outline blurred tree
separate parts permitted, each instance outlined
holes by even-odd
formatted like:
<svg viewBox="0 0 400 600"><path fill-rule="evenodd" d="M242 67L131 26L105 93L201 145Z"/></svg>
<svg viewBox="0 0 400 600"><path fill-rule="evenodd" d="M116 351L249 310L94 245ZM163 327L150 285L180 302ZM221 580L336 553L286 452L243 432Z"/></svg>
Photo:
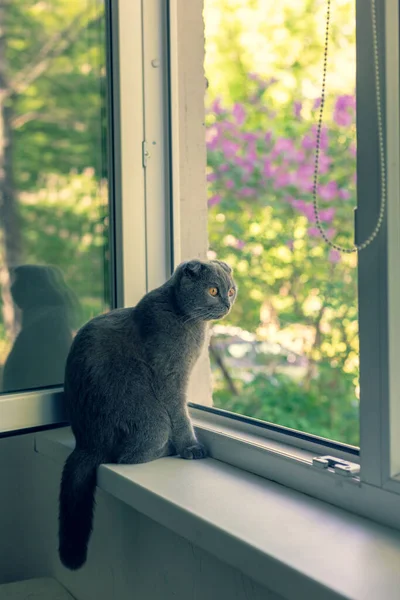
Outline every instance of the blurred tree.
<svg viewBox="0 0 400 600"><path fill-rule="evenodd" d="M49 174L65 174L91 166L99 179L105 177L106 170L101 151L105 143L105 62L104 3L98 0L82 3L65 0L40 1L30 0L0 0L0 205L1 239L0 274L3 320L6 335L11 340L15 334L16 324L14 310L9 291L10 283L9 267L27 260L27 254L32 254L27 246L30 234L23 220L37 210L34 202L28 210L21 210L19 199L22 192L43 187ZM56 253L45 256L45 262L59 262L60 254Z"/></svg>

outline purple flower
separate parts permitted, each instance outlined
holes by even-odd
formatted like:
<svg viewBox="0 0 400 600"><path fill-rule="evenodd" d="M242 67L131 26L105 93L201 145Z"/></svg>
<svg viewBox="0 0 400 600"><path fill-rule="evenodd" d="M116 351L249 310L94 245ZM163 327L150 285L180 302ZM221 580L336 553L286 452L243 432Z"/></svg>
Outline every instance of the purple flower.
<svg viewBox="0 0 400 600"><path fill-rule="evenodd" d="M245 241L243 240L238 239L236 243L236 248L239 250L243 250L243 249L245 246Z"/></svg>
<svg viewBox="0 0 400 600"><path fill-rule="evenodd" d="M335 215L335 209L332 207L319 211L319 216L321 221L329 222L330 220L331 222Z"/></svg>
<svg viewBox="0 0 400 600"><path fill-rule="evenodd" d="M208 206L211 207L216 205L220 203L222 199L222 196L219 194L215 194L208 199Z"/></svg>
<svg viewBox="0 0 400 600"><path fill-rule="evenodd" d="M228 179L227 181L226 179L225 185L227 189L233 189L235 186L235 184L233 180L232 179Z"/></svg>
<svg viewBox="0 0 400 600"><path fill-rule="evenodd" d="M214 182L217 178L217 174L214 172L207 174L207 181L210 182Z"/></svg>
<svg viewBox="0 0 400 600"><path fill-rule="evenodd" d="M318 237L320 236L320 232L318 228L316 227L310 227L308 230L308 234L313 237Z"/></svg>
<svg viewBox="0 0 400 600"><path fill-rule="evenodd" d="M266 143L269 144L271 142L272 138L272 133L273 132L269 131L267 133L266 131L265 137L265 139L264 137Z"/></svg>
<svg viewBox="0 0 400 600"><path fill-rule="evenodd" d="M217 149L219 142L219 131L217 127L212 127L206 131L206 141L207 149L212 151Z"/></svg>
<svg viewBox="0 0 400 600"><path fill-rule="evenodd" d="M244 158L240 156L236 156L234 157L234 161L242 170L242 178L245 180L249 179L249 176L253 173L254 169L255 166L253 161L246 158Z"/></svg>
<svg viewBox="0 0 400 600"><path fill-rule="evenodd" d="M249 177L254 171L255 166L254 161L246 161L244 165L243 166L243 172L244 172L243 176L246 177L247 180Z"/></svg>
<svg viewBox="0 0 400 600"><path fill-rule="evenodd" d="M295 101L293 107L293 111L296 118L301 118L302 103L299 101Z"/></svg>
<svg viewBox="0 0 400 600"><path fill-rule="evenodd" d="M256 82L259 86L261 90L264 90L271 85L272 85L278 81L276 78L271 78L267 80L263 79L259 74L255 73L248 73L248 78L252 81Z"/></svg>
<svg viewBox="0 0 400 600"><path fill-rule="evenodd" d="M321 150L325 150L328 148L329 144L328 129L326 126L322 126L320 134L320 148ZM314 126L313 131L316 140L317 132L317 128L318 127Z"/></svg>
<svg viewBox="0 0 400 600"><path fill-rule="evenodd" d="M321 154L319 158L319 173L322 174L326 174L329 170L329 168L332 162L331 158L325 154Z"/></svg>
<svg viewBox="0 0 400 600"><path fill-rule="evenodd" d="M247 154L247 159L253 163L258 160L256 159L258 158L256 146L254 143L252 143L248 145Z"/></svg>
<svg viewBox="0 0 400 600"><path fill-rule="evenodd" d="M303 200L292 200L291 202L292 206L305 216L306 216L309 222L315 223L316 221L313 203L307 202ZM328 222L332 220L335 214L335 208L329 208L324 210L319 211L319 216L321 221Z"/></svg>
<svg viewBox="0 0 400 600"><path fill-rule="evenodd" d="M305 205L302 211L309 221L310 222L315 223L316 220L315 217L313 204L309 203L305 203Z"/></svg>
<svg viewBox="0 0 400 600"><path fill-rule="evenodd" d="M232 114L238 126L242 126L244 122L246 117L246 112L242 104L236 103L233 108Z"/></svg>
<svg viewBox="0 0 400 600"><path fill-rule="evenodd" d="M238 155L234 157L234 163L239 166L242 167L246 164L246 160L241 156L238 156Z"/></svg>
<svg viewBox="0 0 400 600"><path fill-rule="evenodd" d="M312 135L308 134L304 136L302 143L302 147L307 150L310 150L315 148L315 139Z"/></svg>
<svg viewBox="0 0 400 600"><path fill-rule="evenodd" d="M230 140L224 139L221 144L223 152L227 158L231 158L235 156L239 150L240 148L238 144Z"/></svg>
<svg viewBox="0 0 400 600"><path fill-rule="evenodd" d="M356 101L354 96L350 95L342 95L337 98L334 110L334 120L337 125L342 126L349 126L354 121L356 105Z"/></svg>
<svg viewBox="0 0 400 600"><path fill-rule="evenodd" d="M312 165L308 164L302 164L304 165L300 165L296 173L296 174L299 179L312 177L314 172L314 168Z"/></svg>
<svg viewBox="0 0 400 600"><path fill-rule="evenodd" d="M304 137L302 143L302 147L307 150L312 150L316 148L317 131L317 127L314 125L312 128L311 132ZM328 135L328 131L327 127L322 127L320 137L320 149L325 151L328 147L329 143Z"/></svg>
<svg viewBox="0 0 400 600"><path fill-rule="evenodd" d="M270 160L267 157L264 161L263 171L263 175L267 178L271 178L274 174L275 173L275 169L272 165Z"/></svg>
<svg viewBox="0 0 400 600"><path fill-rule="evenodd" d="M354 96L352 95L342 95L337 98L335 106L336 110L346 110L349 108L355 110L356 106L356 100Z"/></svg>
<svg viewBox="0 0 400 600"><path fill-rule="evenodd" d="M220 98L216 98L212 104L211 107L211 111L216 115L220 115L224 113L225 112L221 104L221 100Z"/></svg>
<svg viewBox="0 0 400 600"><path fill-rule="evenodd" d="M321 234L318 228L319 227L310 227L308 230L308 234L313 237L317 237L321 236ZM324 230L325 234L328 239L330 239L334 236L335 232L335 228L330 228L326 230Z"/></svg>
<svg viewBox="0 0 400 600"><path fill-rule="evenodd" d="M287 138L279 138L276 142L272 152L273 156L276 156L280 154L286 155L294 150L294 144L292 140Z"/></svg>
<svg viewBox="0 0 400 600"><path fill-rule="evenodd" d="M318 189L318 193L322 200L329 201L334 199L337 198L338 194L338 187L336 182L335 181L331 181L326 184L321 184Z"/></svg>
<svg viewBox="0 0 400 600"><path fill-rule="evenodd" d="M291 183L292 179L292 177L290 173L285 170L279 172L275 175L274 188L277 189L282 188L287 186Z"/></svg>
<svg viewBox="0 0 400 600"><path fill-rule="evenodd" d="M314 168L310 165L305 164L301 165L293 175L293 183L298 187L300 191L308 193L312 191L313 187L313 174Z"/></svg>
<svg viewBox="0 0 400 600"><path fill-rule="evenodd" d="M250 197L254 195L255 195L256 192L255 189L247 186L239 190L238 195L242 197Z"/></svg>
<svg viewBox="0 0 400 600"><path fill-rule="evenodd" d="M313 109L315 110L320 108L321 102L321 98L317 98L314 102L313 105Z"/></svg>
<svg viewBox="0 0 400 600"><path fill-rule="evenodd" d="M351 114L350 114L346 111L339 111L335 110L334 115L334 120L337 125L342 126L350 126L353 120L353 118Z"/></svg>
<svg viewBox="0 0 400 600"><path fill-rule="evenodd" d="M334 264L338 263L340 261L341 257L340 252L335 249L331 249L329 253L329 261Z"/></svg>
<svg viewBox="0 0 400 600"><path fill-rule="evenodd" d="M305 154L303 150L296 150L291 154L290 158L295 161L300 162L304 161L305 157Z"/></svg>
<svg viewBox="0 0 400 600"><path fill-rule="evenodd" d="M303 211L306 205L305 201L303 200L299 200L291 198L288 198L288 200L293 207L300 211Z"/></svg>
<svg viewBox="0 0 400 600"><path fill-rule="evenodd" d="M244 141L248 142L253 143L257 140L258 136L256 134L249 132L245 133L243 133L242 137Z"/></svg>
<svg viewBox="0 0 400 600"><path fill-rule="evenodd" d="M349 200L351 197L351 193L346 189L340 189L338 193L339 198L340 198L344 200Z"/></svg>

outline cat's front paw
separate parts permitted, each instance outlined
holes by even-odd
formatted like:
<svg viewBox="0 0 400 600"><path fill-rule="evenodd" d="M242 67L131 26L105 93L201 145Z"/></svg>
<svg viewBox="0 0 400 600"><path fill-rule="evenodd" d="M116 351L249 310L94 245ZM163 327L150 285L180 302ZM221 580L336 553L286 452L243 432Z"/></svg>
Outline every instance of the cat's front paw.
<svg viewBox="0 0 400 600"><path fill-rule="evenodd" d="M186 447L181 450L179 454L180 454L181 458L189 460L193 460L206 458L208 455L206 448L198 442L194 444Z"/></svg>

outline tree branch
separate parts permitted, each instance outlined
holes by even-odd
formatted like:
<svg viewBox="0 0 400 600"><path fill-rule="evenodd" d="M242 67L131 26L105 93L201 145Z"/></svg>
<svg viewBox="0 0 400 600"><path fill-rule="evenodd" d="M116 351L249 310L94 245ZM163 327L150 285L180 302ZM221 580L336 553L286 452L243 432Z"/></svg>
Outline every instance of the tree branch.
<svg viewBox="0 0 400 600"><path fill-rule="evenodd" d="M13 129L15 130L19 129L32 121L39 120L43 123L52 124L57 125L59 128L70 129L74 126L75 122L79 120L77 119L73 120L72 118L66 119L62 114L62 116L55 114L48 114L42 111L31 111L24 114L16 116L11 120L11 124Z"/></svg>
<svg viewBox="0 0 400 600"><path fill-rule="evenodd" d="M34 60L23 69L9 85L9 95L14 94L23 94L29 86L48 69L52 61L59 56L78 39L85 28L100 21L101 14L79 25L86 13L86 11L79 14L66 28L52 36L43 46Z"/></svg>
<svg viewBox="0 0 400 600"><path fill-rule="evenodd" d="M211 338L209 348L210 352L221 371L231 393L237 396L238 395L238 391L234 381L231 377L222 357L216 348L213 343Z"/></svg>

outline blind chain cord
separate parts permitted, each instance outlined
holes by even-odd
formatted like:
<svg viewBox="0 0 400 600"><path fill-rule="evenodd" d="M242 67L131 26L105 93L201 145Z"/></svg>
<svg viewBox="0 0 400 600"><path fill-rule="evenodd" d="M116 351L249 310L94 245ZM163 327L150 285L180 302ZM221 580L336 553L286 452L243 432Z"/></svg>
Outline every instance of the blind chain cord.
<svg viewBox="0 0 400 600"><path fill-rule="evenodd" d="M327 0L326 26L323 69L321 97L318 123L317 125L315 159L313 182L313 189L312 193L314 214L317 226L320 233L325 242L332 248L340 252L348 254L363 250L373 242L379 233L384 217L386 205L387 194L384 139L381 94L381 87L379 63L378 41L376 8L376 0L371 0L371 9L374 65L377 112L378 136L380 175L380 204L379 215L374 229L366 240L360 244L356 244L351 248L345 248L333 242L328 238L320 220L318 202L318 180L321 134L326 92L326 84L331 8L331 0Z"/></svg>

